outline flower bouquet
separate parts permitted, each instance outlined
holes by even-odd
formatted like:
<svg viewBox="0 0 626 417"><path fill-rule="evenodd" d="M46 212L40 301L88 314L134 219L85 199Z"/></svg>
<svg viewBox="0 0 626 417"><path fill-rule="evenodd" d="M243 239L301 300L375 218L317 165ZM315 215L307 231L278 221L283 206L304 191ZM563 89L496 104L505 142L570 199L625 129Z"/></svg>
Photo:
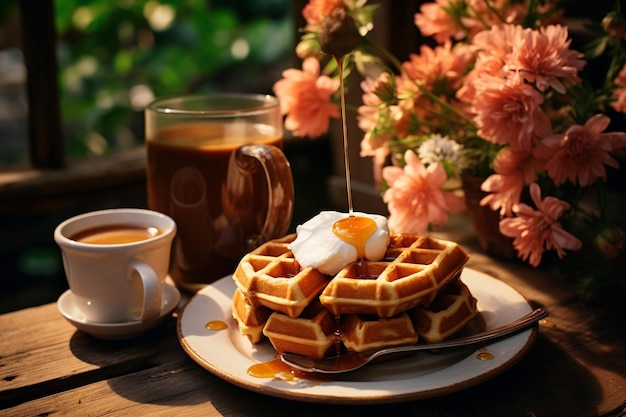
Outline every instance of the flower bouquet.
<svg viewBox="0 0 626 417"><path fill-rule="evenodd" d="M626 265L626 224L612 201L607 179L626 156L626 135L623 131L626 109L626 22L619 0L603 21L589 26L594 37L583 53L573 48L566 17L556 2L533 0L440 0L424 3L413 19L421 33L432 40L402 62L368 38L377 6L363 0L310 0L302 10L306 23L295 51L302 60L302 69L287 69L273 87L286 117L284 126L298 136L318 137L328 130L329 120L340 116L338 61L324 51L349 50L340 61L344 75L361 74L362 101L357 108L358 125L364 132L359 154L373 159L374 179L389 210L389 227L395 232L421 233L447 224L449 214L465 209L460 179L469 175L481 177L481 189L486 193L479 203L500 214L499 233L510 238L517 255L534 267L556 261L557 269L581 282L587 294L598 294L603 289L626 288L626 279L619 267ZM591 60L607 62L601 78L584 73Z"/></svg>

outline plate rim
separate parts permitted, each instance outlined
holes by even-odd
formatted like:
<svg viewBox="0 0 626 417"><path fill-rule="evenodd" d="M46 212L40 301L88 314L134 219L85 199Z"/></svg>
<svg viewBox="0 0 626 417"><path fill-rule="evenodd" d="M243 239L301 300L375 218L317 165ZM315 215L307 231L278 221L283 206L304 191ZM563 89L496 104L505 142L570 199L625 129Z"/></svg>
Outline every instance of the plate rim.
<svg viewBox="0 0 626 417"><path fill-rule="evenodd" d="M335 404L377 404L392 403L430 398L448 394L478 385L508 370L524 356L532 346L538 333L537 326L533 326L519 333L525 337L521 345L504 363L460 381L445 386L400 393L389 392L377 394L366 393L361 396L352 396L330 395L319 393L312 394L302 387L297 390L281 388L264 383L265 379L252 377L260 382L254 383L218 366L206 358L198 354L183 332L182 325L188 307L207 291L214 289L217 284L232 279L232 275L227 275L203 288L193 295L179 313L176 326L177 336L184 351L202 368L227 382L250 391L278 398L314 403ZM528 308L529 313L533 308L529 300L510 285L484 272L465 267L463 272L477 275L482 278L495 280L517 296ZM233 281L233 292L236 287ZM339 384L343 381L332 381ZM228 320L229 317L221 317ZM207 317L207 321L213 320ZM241 356L244 360L248 358Z"/></svg>

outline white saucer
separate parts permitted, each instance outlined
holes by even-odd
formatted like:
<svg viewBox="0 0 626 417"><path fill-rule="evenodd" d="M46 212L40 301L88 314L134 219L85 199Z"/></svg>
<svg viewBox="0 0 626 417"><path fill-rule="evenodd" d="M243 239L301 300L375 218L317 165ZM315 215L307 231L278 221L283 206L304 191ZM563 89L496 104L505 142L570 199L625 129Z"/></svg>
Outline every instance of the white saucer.
<svg viewBox="0 0 626 417"><path fill-rule="evenodd" d="M65 291L59 298L57 302L58 309L67 321L79 330L101 339L117 340L130 338L138 336L153 328L165 320L176 307L180 300L181 296L179 290L174 286L165 284L163 291L163 297L161 313L158 318L148 321L133 321L118 323L97 323L88 321L75 305L73 293L69 290Z"/></svg>

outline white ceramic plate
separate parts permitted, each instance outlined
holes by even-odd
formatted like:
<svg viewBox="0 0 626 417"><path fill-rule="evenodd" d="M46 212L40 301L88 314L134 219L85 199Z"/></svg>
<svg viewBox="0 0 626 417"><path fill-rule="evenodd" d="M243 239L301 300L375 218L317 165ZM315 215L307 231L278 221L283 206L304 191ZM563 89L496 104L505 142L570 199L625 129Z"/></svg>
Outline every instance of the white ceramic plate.
<svg viewBox="0 0 626 417"><path fill-rule="evenodd" d="M65 291L59 298L57 302L57 307L66 320L79 330L101 339L118 340L136 337L147 332L164 321L177 306L181 297L179 290L172 285L166 284L163 290L163 295L162 306L160 315L156 319L148 321L132 321L120 323L97 323L88 321L75 304L73 293L69 290Z"/></svg>
<svg viewBox="0 0 626 417"><path fill-rule="evenodd" d="M252 391L277 397L310 402L357 404L394 402L426 398L453 392L478 384L502 372L519 360L530 347L536 335L536 327L478 348L451 349L437 353L422 352L410 357L367 366L354 372L335 376L334 380L322 382L298 379L291 381L273 378L256 378L246 372L253 364L271 361L277 355L269 342L253 345L239 334L236 323L231 314L231 297L236 287L230 275L198 291L179 316L177 331L182 346L189 356L204 368L224 380ZM529 313L532 309L524 297L508 285L488 275L465 267L461 277L477 300L478 309L487 329L498 327ZM206 324L211 321L222 321L229 326L224 330L208 330ZM481 361L479 353L489 352L494 359Z"/></svg>

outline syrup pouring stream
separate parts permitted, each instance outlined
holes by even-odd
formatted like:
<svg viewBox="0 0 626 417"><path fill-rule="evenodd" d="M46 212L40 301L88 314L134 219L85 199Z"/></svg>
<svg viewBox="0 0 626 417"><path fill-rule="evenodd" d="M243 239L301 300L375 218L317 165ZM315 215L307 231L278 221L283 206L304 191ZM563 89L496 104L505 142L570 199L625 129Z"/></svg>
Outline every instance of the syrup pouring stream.
<svg viewBox="0 0 626 417"><path fill-rule="evenodd" d="M490 340L496 339L522 330L537 322L549 314L542 309L538 308L526 315L512 322L497 328L462 338L452 339L437 343L426 343L393 347L376 351L364 352L347 352L329 358L316 359L297 354L285 353L280 355L281 360L288 365L301 371L333 374L353 371L382 356L396 353L447 348L471 345Z"/></svg>
<svg viewBox="0 0 626 417"><path fill-rule="evenodd" d="M344 159L348 207L349 216L354 217L354 211L352 199L351 177L349 161L347 127L346 116L345 93L343 72L344 58L335 56L339 71L340 87L341 114L342 122L342 133L343 141Z"/></svg>

